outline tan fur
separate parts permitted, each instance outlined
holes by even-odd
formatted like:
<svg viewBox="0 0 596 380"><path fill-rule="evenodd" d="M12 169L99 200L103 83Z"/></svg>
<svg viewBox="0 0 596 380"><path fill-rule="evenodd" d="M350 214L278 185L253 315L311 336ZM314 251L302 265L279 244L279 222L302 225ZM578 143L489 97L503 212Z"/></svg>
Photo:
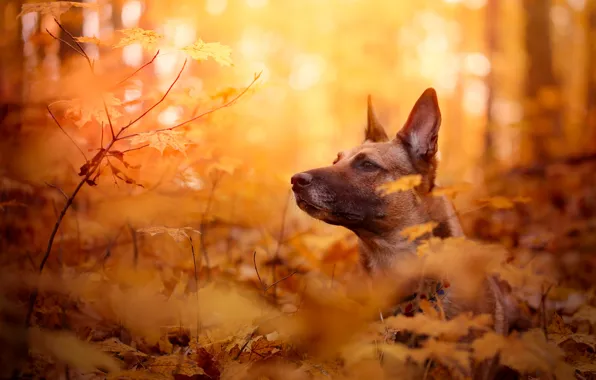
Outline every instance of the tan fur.
<svg viewBox="0 0 596 380"><path fill-rule="evenodd" d="M367 123L364 142L360 145L339 153L332 165L297 174L292 179L293 188L298 206L314 217L328 223L343 226L353 231L359 238L361 260L364 268L373 278L389 269L401 258L415 253L417 243L408 241L399 232L407 227L433 221L440 223L434 232L435 236L446 238L463 236L463 232L453 206L447 198L431 196L430 192L435 187L437 141L441 117L435 90L427 89L417 101L404 126L391 141L374 114L370 97L368 101ZM464 311L494 314L495 330L504 334L508 332L507 305L498 283L493 278L487 278L484 285L484 297L478 302L465 301L459 298L455 288L444 302L446 317L452 317ZM380 196L376 188L383 184L411 174L422 175L422 184L412 191L397 192L387 196Z"/></svg>

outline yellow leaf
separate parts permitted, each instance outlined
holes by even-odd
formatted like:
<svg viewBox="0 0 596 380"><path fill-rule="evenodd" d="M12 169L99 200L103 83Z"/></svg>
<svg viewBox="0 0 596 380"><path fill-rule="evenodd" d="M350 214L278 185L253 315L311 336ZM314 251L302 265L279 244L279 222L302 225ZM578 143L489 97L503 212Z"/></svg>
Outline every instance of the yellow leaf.
<svg viewBox="0 0 596 380"><path fill-rule="evenodd" d="M82 127L87 123L94 120L103 125L109 125L109 120L107 116L105 108L107 108L112 124L123 115L118 111L117 107L121 106L121 101L109 92L100 96L96 96L80 99L74 99L66 102L67 108L65 112L65 116L75 121L78 127Z"/></svg>
<svg viewBox="0 0 596 380"><path fill-rule="evenodd" d="M448 187L436 188L432 190L431 195L432 195L436 197L445 196L452 198L456 196L458 194L462 192L469 191L472 185L468 184L457 184L459 185L450 186Z"/></svg>
<svg viewBox="0 0 596 380"><path fill-rule="evenodd" d="M73 7L85 8L92 9L97 9L98 5L97 3L83 3L68 1L54 1L52 2L30 3L26 3L22 5L21 12L17 16L17 18L21 17L26 14L33 12L38 12L42 15L50 15L55 18L59 20L61 15L69 10Z"/></svg>
<svg viewBox="0 0 596 380"><path fill-rule="evenodd" d="M528 197L520 196L513 198L509 198L502 196L497 196L493 197L480 199L476 202L489 206L495 209L510 209L514 207L516 203L527 203L531 200Z"/></svg>
<svg viewBox="0 0 596 380"><path fill-rule="evenodd" d="M199 39L198 41L191 45L182 48L182 50L195 60L202 61L211 58L222 66L232 66L231 53L231 49L229 46L223 45L218 42L206 43Z"/></svg>
<svg viewBox="0 0 596 380"><path fill-rule="evenodd" d="M89 343L79 340L74 334L66 332L46 331L36 328L32 328L29 333L29 337L32 349L51 356L62 362L67 364L77 369L89 372L99 369L111 371L116 371L120 370L118 362Z"/></svg>
<svg viewBox="0 0 596 380"><path fill-rule="evenodd" d="M86 37L82 36L84 37L75 37L75 40L81 43L89 43L97 45L105 45L99 38L95 37Z"/></svg>
<svg viewBox="0 0 596 380"><path fill-rule="evenodd" d="M421 184L422 177L419 175L407 175L398 179L398 180L386 183L378 187L377 190L381 191L383 195L387 195L395 192L402 191L407 191L413 189L417 186Z"/></svg>
<svg viewBox="0 0 596 380"><path fill-rule="evenodd" d="M144 132L132 137L130 140L131 144L136 145L149 144L149 146L159 150L162 155L167 146L173 149L181 152L186 155L186 145L192 144L194 143L184 136L183 132L170 130L165 130L163 131L158 131Z"/></svg>
<svg viewBox="0 0 596 380"><path fill-rule="evenodd" d="M123 29L118 31L124 34L124 35L117 44L114 45L115 48L118 48L134 44L141 44L142 47L148 50L151 50L155 48L159 42L163 39L163 35L160 34L154 31L142 29L143 28L133 28L129 29Z"/></svg>
<svg viewBox="0 0 596 380"><path fill-rule="evenodd" d="M487 333L472 343L473 353L473 357L480 361L490 358L500 352L500 357L501 363L519 371L527 373L538 371L543 371L547 373L562 375L566 378L570 374L564 360L564 352L553 343L546 340L542 331L537 329L533 329L526 332L521 335L511 335L507 337L493 333Z"/></svg>
<svg viewBox="0 0 596 380"><path fill-rule="evenodd" d="M416 314L412 317L407 317L403 315L396 316L385 319L385 325L393 329L410 331L422 335L428 335L432 337L445 337L449 339L454 340L465 336L469 333L470 329L487 330L492 326L493 321L491 315L483 314L476 316L461 314L450 320L444 321L428 315L422 314Z"/></svg>
<svg viewBox="0 0 596 380"><path fill-rule="evenodd" d="M429 222L425 223L416 225L405 228L400 231L400 235L404 237L408 238L409 241L414 241L419 237L431 232L438 226L438 222Z"/></svg>
<svg viewBox="0 0 596 380"><path fill-rule="evenodd" d="M160 234L166 233L171 236L174 240L178 242L182 242L189 239L189 235L186 232L187 230L191 232L200 233L199 231L194 229L191 227L173 228L162 226L157 226L153 227L143 228L136 231L149 234L152 236Z"/></svg>

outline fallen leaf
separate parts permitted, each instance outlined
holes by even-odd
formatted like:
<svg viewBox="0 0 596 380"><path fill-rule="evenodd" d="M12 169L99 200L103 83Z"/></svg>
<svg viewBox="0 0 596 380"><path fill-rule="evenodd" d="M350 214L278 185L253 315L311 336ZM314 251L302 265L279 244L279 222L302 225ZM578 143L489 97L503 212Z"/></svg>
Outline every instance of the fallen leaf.
<svg viewBox="0 0 596 380"><path fill-rule="evenodd" d="M52 356L58 360L69 365L74 368L90 372L99 369L110 371L117 371L121 368L117 361L100 350L95 346L89 343L79 340L74 334L64 331L46 331L35 327L30 329L30 341L32 349Z"/></svg>
<svg viewBox="0 0 596 380"><path fill-rule="evenodd" d="M417 186L421 184L422 179L421 175L407 175L399 178L398 180L386 183L377 187L377 190L381 192L383 196L386 195L397 192L402 191L407 191L413 189Z"/></svg>
<svg viewBox="0 0 596 380"><path fill-rule="evenodd" d="M152 236L166 233L172 237L175 241L179 242L183 242L189 239L189 236L186 231L194 232L201 234L198 230L194 229L191 227L173 228L162 226L157 226L153 227L143 228L136 231L138 232L150 234Z"/></svg>

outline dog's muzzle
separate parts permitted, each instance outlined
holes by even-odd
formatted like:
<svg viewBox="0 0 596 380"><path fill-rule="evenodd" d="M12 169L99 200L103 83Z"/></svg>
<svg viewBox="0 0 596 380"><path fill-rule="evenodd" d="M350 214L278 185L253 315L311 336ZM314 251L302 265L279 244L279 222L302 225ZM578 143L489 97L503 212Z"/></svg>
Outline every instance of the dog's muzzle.
<svg viewBox="0 0 596 380"><path fill-rule="evenodd" d="M313 179L312 175L306 172L302 172L302 173L295 174L295 175L291 177L292 190L294 191L298 191L311 185Z"/></svg>

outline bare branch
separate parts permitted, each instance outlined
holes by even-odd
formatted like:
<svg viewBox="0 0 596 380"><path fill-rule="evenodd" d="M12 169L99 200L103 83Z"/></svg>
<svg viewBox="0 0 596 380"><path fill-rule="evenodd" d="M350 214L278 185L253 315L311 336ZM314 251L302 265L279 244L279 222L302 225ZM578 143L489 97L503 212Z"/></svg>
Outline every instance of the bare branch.
<svg viewBox="0 0 596 380"><path fill-rule="evenodd" d="M176 84L185 68L188 61L186 58L178 74L172 83L164 94L161 99L157 101L154 105L148 108L148 109L135 119L127 124L127 125L120 130L116 136L116 140L122 140L134 136L139 135L137 134L129 135L121 137L119 135L140 120L164 101L167 96L175 84Z"/></svg>
<svg viewBox="0 0 596 380"><path fill-rule="evenodd" d="M77 148L83 156L86 162L89 160L87 158L83 151L69 134L65 131L56 118L49 107L48 105L47 107L46 107L49 113L56 124L60 129L71 141Z"/></svg>
<svg viewBox="0 0 596 380"><path fill-rule="evenodd" d="M55 185L51 184L47 182L44 182L47 186L55 189L59 191L64 197L68 202L68 197L64 191L62 189Z"/></svg>
<svg viewBox="0 0 596 380"><path fill-rule="evenodd" d="M55 39L63 43L68 46L74 51L78 54L85 58L85 53L80 51L77 48L67 41L61 38L56 36L49 31L47 28L45 29L48 34Z"/></svg>
<svg viewBox="0 0 596 380"><path fill-rule="evenodd" d="M281 282L289 278L298 272L298 270L295 270L295 271L284 277L278 280L264 289L264 292L266 292L271 288L275 286Z"/></svg>
<svg viewBox="0 0 596 380"><path fill-rule="evenodd" d="M161 132L176 129L199 119L217 111L221 109L226 108L232 105L250 89L256 82L261 76L262 72L258 73L248 86L234 98L226 103L211 109L192 118L176 125L171 127L158 129L153 132ZM121 137L120 139L126 139L138 135L138 133L133 134Z"/></svg>
<svg viewBox="0 0 596 380"><path fill-rule="evenodd" d="M105 99L102 94L101 98L108 121L110 128L111 134L113 140L115 137L115 135L113 126L111 118L106 104Z"/></svg>
<svg viewBox="0 0 596 380"><path fill-rule="evenodd" d="M88 64L92 71L94 71L94 66L92 61L85 51L81 44L77 41L75 37L66 29L64 27L55 17L54 20L56 23L64 33L70 37L71 39L76 45L80 51L80 52L87 61Z"/></svg>
<svg viewBox="0 0 596 380"><path fill-rule="evenodd" d="M141 66L136 70L128 76L123 79L117 83L112 87L113 89L118 87L133 77L139 72L143 70L146 67L154 62L154 61L160 53L160 50L157 50L156 54L154 55L152 59Z"/></svg>
<svg viewBox="0 0 596 380"><path fill-rule="evenodd" d="M266 285L264 284L260 275L258 269L256 261L256 251L254 251L253 254L253 262L255 270L256 273L262 288L264 290L266 289Z"/></svg>

